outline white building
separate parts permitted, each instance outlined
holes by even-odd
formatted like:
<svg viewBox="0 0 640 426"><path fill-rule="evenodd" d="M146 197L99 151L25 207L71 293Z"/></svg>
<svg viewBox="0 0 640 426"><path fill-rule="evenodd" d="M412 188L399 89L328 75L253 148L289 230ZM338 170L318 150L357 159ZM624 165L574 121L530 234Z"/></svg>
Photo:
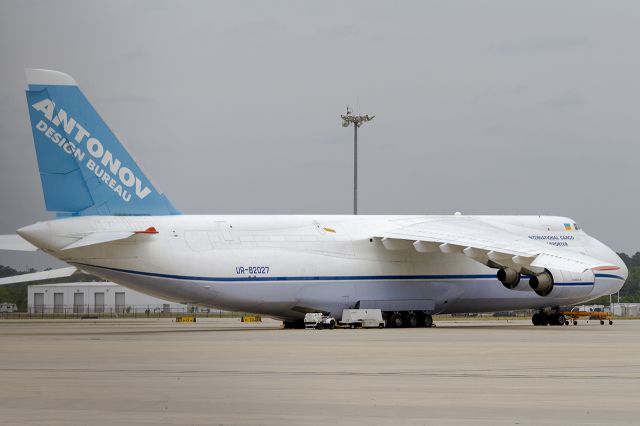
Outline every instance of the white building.
<svg viewBox="0 0 640 426"><path fill-rule="evenodd" d="M612 303L613 314L617 316L636 317L640 316L640 303Z"/></svg>
<svg viewBox="0 0 640 426"><path fill-rule="evenodd" d="M612 312L614 316L625 317L636 317L640 316L640 303L613 303L609 305L584 305L576 306L572 309L588 312Z"/></svg>
<svg viewBox="0 0 640 426"><path fill-rule="evenodd" d="M128 313L149 311L150 313L167 312L179 313L187 311L187 305L170 302L140 293L111 282L77 282L55 284L33 285L28 286L28 311L34 313Z"/></svg>

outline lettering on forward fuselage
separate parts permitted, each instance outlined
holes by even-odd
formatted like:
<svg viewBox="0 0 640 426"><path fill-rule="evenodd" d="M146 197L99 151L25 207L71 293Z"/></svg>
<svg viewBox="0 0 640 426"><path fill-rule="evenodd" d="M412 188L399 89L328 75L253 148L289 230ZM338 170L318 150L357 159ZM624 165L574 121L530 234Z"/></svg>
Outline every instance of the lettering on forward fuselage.
<svg viewBox="0 0 640 426"><path fill-rule="evenodd" d="M545 242L550 245L557 246L569 246L569 242L575 240L574 236L570 235L529 235L528 238L534 240Z"/></svg>
<svg viewBox="0 0 640 426"><path fill-rule="evenodd" d="M143 199L151 193L151 189L143 184L142 180L129 168L123 165L119 159L114 157L112 152L104 148L103 144L88 131L74 118L68 115L64 109L60 108L55 112L55 103L48 98L31 105L36 110L42 112L48 123L41 119L35 126L35 129L42 133L66 153L73 156L102 182L126 202L130 202L132 192L140 199ZM84 149L80 147L84 144Z"/></svg>

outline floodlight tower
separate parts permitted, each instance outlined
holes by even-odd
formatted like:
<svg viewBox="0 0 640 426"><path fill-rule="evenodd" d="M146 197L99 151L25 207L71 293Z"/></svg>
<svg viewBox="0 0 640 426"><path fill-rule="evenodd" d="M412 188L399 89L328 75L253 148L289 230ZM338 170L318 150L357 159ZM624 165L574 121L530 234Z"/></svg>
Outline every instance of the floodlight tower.
<svg viewBox="0 0 640 426"><path fill-rule="evenodd" d="M362 115L352 115L352 112L347 105L346 114L341 115L342 121L343 119L342 126L346 128L353 124L354 130L354 189L353 210L353 214L357 216L357 179L358 175L357 168L357 138L358 128L364 123L372 120L376 116Z"/></svg>

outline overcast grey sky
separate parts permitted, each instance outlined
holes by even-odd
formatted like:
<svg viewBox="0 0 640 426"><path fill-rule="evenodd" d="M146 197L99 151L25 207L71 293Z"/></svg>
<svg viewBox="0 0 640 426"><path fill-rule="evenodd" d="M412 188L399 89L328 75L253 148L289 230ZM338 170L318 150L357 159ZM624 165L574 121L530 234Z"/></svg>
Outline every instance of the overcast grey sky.
<svg viewBox="0 0 640 426"><path fill-rule="evenodd" d="M459 210L466 214L546 214L571 216L590 233L619 251L640 251L638 180L640 72L640 3L636 1L418 1L414 2L276 1L178 1L41 2L0 0L0 234L51 216L44 208L24 94L24 67L51 68L71 74L110 126L176 207L186 213L348 214L352 207L352 130L341 128L339 117L347 104L377 117L360 131L360 212L364 214L448 214ZM54 264L45 255L0 253L0 264L45 266Z"/></svg>

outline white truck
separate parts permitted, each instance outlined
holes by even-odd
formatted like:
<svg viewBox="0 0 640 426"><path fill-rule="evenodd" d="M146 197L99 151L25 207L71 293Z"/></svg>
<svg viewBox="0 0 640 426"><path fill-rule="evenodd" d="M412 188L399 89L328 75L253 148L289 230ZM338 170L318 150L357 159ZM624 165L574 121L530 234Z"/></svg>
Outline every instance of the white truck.
<svg viewBox="0 0 640 426"><path fill-rule="evenodd" d="M340 324L351 328L385 328L385 322L383 319L381 309L344 309L343 312Z"/></svg>
<svg viewBox="0 0 640 426"><path fill-rule="evenodd" d="M325 328L334 329L337 323L335 318L320 312L316 313L306 313L304 319L305 329L316 329L321 330Z"/></svg>

